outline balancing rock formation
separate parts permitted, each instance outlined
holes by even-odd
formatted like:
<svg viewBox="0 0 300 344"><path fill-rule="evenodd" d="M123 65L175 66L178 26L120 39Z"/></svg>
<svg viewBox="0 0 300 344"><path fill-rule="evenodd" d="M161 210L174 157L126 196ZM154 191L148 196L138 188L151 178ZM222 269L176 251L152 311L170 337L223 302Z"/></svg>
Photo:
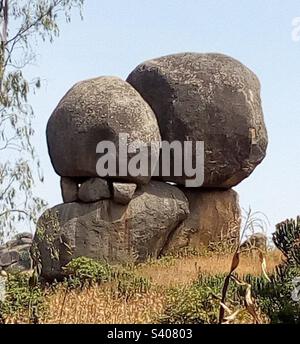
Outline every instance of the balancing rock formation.
<svg viewBox="0 0 300 344"><path fill-rule="evenodd" d="M39 219L32 249L35 264L41 264L41 274L47 279L62 278L64 274L64 266L75 257L83 256L103 260L110 263L139 262L185 248L199 249L226 239L235 240L239 239L240 211L237 193L231 189L251 174L265 156L268 141L260 99L260 85L256 75L239 62L225 55L215 54L182 53L163 57L142 63L124 81L116 77L101 77L80 82L73 86L62 99L50 117L47 127L47 140L50 157L55 170L61 177L61 187L63 203L47 210ZM189 188L183 186L190 177L186 174L162 176L160 144L162 140L169 142L204 141L204 182L201 188ZM104 153L95 149L100 142L111 141L118 149L120 134L126 134L128 145L137 141L148 147L154 142L158 143L145 158L155 164L157 173L153 174L152 164L145 175L133 174L129 168L126 176L119 172L128 166L128 160L122 160L117 148L112 156L120 164L116 170L116 175L99 174L97 163ZM171 173L177 157L170 154ZM129 152L129 159L137 154ZM195 150L191 154L195 158Z"/></svg>

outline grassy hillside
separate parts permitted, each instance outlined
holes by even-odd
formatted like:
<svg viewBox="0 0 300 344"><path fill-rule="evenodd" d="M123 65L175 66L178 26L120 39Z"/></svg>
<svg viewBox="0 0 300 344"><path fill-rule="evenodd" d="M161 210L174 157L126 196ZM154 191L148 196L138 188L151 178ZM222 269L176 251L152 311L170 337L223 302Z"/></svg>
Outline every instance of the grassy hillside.
<svg viewBox="0 0 300 344"><path fill-rule="evenodd" d="M226 274L229 272L232 258L232 254L220 255L213 254L197 255L193 254L179 257L165 257L159 260L149 262L133 267L107 267L98 266L88 260L80 261L70 267L73 271L73 277L63 283L58 283L51 285L39 285L32 287L26 275L9 276L9 288L6 302L1 307L2 321L6 323L158 323L216 323L218 319L221 292ZM268 283L262 273L261 261L256 253L243 253L235 276L242 280L249 280L256 285ZM253 323L254 319L244 308L245 288L232 282L229 289L226 304L230 312L241 310L232 322L237 323ZM268 275L273 275L276 266L282 262L282 255L276 250L270 250L266 257ZM271 319L263 311L257 299L253 296L260 323L268 323Z"/></svg>

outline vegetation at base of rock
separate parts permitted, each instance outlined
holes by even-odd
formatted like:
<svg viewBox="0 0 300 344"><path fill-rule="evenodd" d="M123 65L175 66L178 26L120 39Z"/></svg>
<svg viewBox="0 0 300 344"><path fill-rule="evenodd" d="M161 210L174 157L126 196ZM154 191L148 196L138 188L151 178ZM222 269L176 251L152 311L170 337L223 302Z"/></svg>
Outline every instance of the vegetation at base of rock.
<svg viewBox="0 0 300 344"><path fill-rule="evenodd" d="M140 265L112 266L106 263L82 257L72 260L65 269L70 275L64 282L48 285L32 284L27 274L9 274L6 300L0 304L0 314L3 322L34 323L60 322L64 323L77 322L106 323L121 322L179 324L213 324L219 322L219 311L222 288L230 260L225 256L196 253L189 255L186 251L184 255L162 257L162 259L149 261ZM269 281L262 272L259 258L249 253L243 253L240 260L240 265L230 281L227 293L225 319L236 313L233 318L232 323L253 323L253 318L245 306L247 285L251 285L251 293L255 310L261 323L283 323L300 324L300 302L293 299L292 294L295 290L294 278L300 277L300 266L297 260L289 257L298 257L297 252L290 255L291 249L281 249L283 256L273 249L266 252L267 262L274 264L267 269ZM285 225L283 240L290 240L288 245L280 241L283 226L278 226L274 235L276 246L296 248L298 237L292 233L297 226L291 225L291 220ZM183 275L183 263L193 271L188 278L179 281L173 276L174 283L164 283L164 271L169 275L177 271L177 275ZM234 278L238 278L247 284L243 285L234 282ZM254 273L250 268L253 264L258 264Z"/></svg>
<svg viewBox="0 0 300 344"><path fill-rule="evenodd" d="M287 323L300 324L300 301L293 301L292 296L295 286L292 282L295 278L300 276L300 266L293 266L284 264L279 266L278 266L275 272L271 277L271 282L269 282L264 279L247 276L248 283L251 283L252 289L252 296L256 299L261 310L270 320L270 323Z"/></svg>
<svg viewBox="0 0 300 344"><path fill-rule="evenodd" d="M219 300L217 296L221 290L225 275L209 276L200 275L198 280L191 285L171 288L167 291L167 304L163 315L160 320L161 323L172 324L212 324L218 322L218 318ZM237 288L233 286L230 291L229 298L233 298L235 306L240 305L242 301L238 293Z"/></svg>
<svg viewBox="0 0 300 344"><path fill-rule="evenodd" d="M168 289L166 296L167 301L164 313L160 318L160 323L171 324L217 324L220 301L220 292L226 275L208 276L199 275L199 280L188 286L185 285ZM300 324L300 303L292 300L291 295L294 287L291 282L293 278L300 275L300 268L297 269L288 269L281 272L285 275L279 275L277 271L271 278L271 283L262 277L247 275L243 279L252 286L252 295L255 301L257 310L267 323L289 323ZM236 285L232 282L228 291L226 305L233 310L241 309L240 313L235 320L236 323L252 323L251 317L244 309L245 288Z"/></svg>
<svg viewBox="0 0 300 344"><path fill-rule="evenodd" d="M30 286L29 277L27 274L21 273L17 273L13 274L10 274L6 284L6 298L4 302L0 302L0 322L13 317L18 319L20 323L24 321L33 323L37 322L37 320L45 311L45 294L40 285Z"/></svg>
<svg viewBox="0 0 300 344"><path fill-rule="evenodd" d="M64 270L70 275L69 279L73 281L77 279L80 284L87 282L85 281L100 283L106 282L112 280L112 269L109 265L89 258L84 257L81 257L74 259L69 263L68 263Z"/></svg>
<svg viewBox="0 0 300 344"><path fill-rule="evenodd" d="M119 296L124 296L127 298L131 297L136 293L144 293L150 290L151 284L150 280L137 274L135 270L129 267L115 266L88 258L84 257L74 258L66 267L65 271L70 275L66 280L68 287L72 288L81 287L88 285L92 285L93 283L100 284L108 282L114 284Z"/></svg>
<svg viewBox="0 0 300 344"><path fill-rule="evenodd" d="M107 264L84 257L79 257L70 262L65 269L69 275L63 282L54 281L51 285L38 283L32 286L32 280L28 274L24 273L14 273L8 274L9 277L6 286L6 298L4 302L0 302L0 318L3 322L6 319L18 318L18 322L24 322L37 323L47 317L47 300L59 290L62 288L66 294L73 290L78 291L88 288L94 288L100 285L104 285L113 291L115 297L129 299L133 297L137 294L142 294L147 292L151 289L151 284L150 280L140 275L134 270L120 266L111 266Z"/></svg>

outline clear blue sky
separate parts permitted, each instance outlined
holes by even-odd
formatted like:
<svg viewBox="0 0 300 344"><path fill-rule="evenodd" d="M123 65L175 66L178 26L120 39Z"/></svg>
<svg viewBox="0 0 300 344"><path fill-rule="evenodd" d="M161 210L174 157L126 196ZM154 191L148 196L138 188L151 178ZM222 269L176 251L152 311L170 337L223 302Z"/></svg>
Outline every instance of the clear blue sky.
<svg viewBox="0 0 300 344"><path fill-rule="evenodd" d="M274 231L274 224L288 217L295 217L300 211L300 43L292 40L292 19L300 16L300 0L283 1L279 0L142 0L86 0L83 13L85 19L81 21L76 11L70 24L61 23L61 36L53 44L42 43L37 47L38 55L36 64L28 69L28 74L33 77L39 74L44 80L43 89L31 98L36 115L34 124L36 135L34 141L41 160L46 182L37 186L37 193L48 201L51 206L61 202L59 179L52 167L47 151L45 129L48 118L60 99L75 82L87 78L104 75L114 75L126 78L129 72L142 61L167 54L186 51L205 52L221 52L232 56L244 63L259 76L262 86L262 97L266 123L269 135L269 145L266 159L254 172L251 176L235 188L239 193L242 207L265 212L271 223L269 232Z"/></svg>

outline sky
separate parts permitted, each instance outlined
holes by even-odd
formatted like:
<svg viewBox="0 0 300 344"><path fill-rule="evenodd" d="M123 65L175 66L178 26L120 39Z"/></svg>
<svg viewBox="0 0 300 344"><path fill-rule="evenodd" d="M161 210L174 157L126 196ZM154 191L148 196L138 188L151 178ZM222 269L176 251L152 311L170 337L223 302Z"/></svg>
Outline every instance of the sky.
<svg viewBox="0 0 300 344"><path fill-rule="evenodd" d="M52 206L62 202L58 177L53 170L47 151L45 128L49 117L59 101L73 84L84 79L105 75L115 75L124 79L139 63L152 58L179 52L217 52L229 55L239 60L256 73L262 84L262 101L269 138L269 144L266 158L251 175L234 188L239 193L241 208L263 212L269 219L268 233L273 232L277 223L287 218L296 217L300 212L300 32L293 24L300 22L300 4L299 0L208 0L86 0L83 11L83 22L75 10L70 25L61 20L61 36L52 43L41 43L36 47L37 57L36 63L27 69L27 74L31 77L40 76L43 80L43 88L30 98L36 117L34 123L36 135L33 141L40 158L45 178L44 184L37 184L36 192Z"/></svg>

